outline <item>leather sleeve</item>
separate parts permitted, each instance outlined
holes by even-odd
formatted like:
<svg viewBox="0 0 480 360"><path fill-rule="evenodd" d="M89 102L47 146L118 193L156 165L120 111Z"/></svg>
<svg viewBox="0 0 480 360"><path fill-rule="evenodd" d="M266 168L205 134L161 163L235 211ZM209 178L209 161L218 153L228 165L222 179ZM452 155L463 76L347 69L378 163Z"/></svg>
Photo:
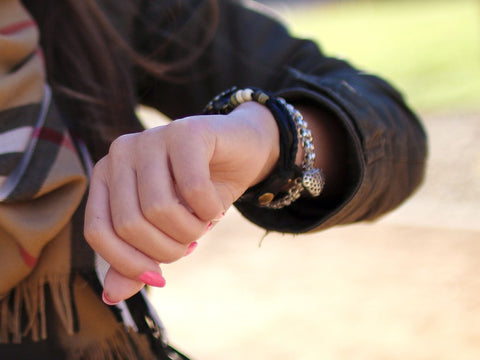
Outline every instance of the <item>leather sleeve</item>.
<svg viewBox="0 0 480 360"><path fill-rule="evenodd" d="M136 24L134 39L137 50L147 55L154 54L160 62L173 62L191 55L191 49L208 39L208 46L197 56L193 56L188 66L172 70L162 81L139 71L137 88L141 103L155 107L173 119L199 113L207 102L216 94L234 85L240 87L253 86L276 92L291 101L313 103L325 110L332 112L340 123L348 140L348 191L337 199L301 199L283 210L268 210L249 203L235 204L245 217L268 230L298 233L327 228L335 225L374 219L397 206L417 188L423 179L426 157L426 136L417 118L407 106L401 95L384 80L357 70L346 62L325 56L313 41L292 38L285 27L273 17L241 1L219 0L218 26L210 39L208 30L212 25L211 8L203 1L171 1L157 2L143 1L142 15Z"/></svg>

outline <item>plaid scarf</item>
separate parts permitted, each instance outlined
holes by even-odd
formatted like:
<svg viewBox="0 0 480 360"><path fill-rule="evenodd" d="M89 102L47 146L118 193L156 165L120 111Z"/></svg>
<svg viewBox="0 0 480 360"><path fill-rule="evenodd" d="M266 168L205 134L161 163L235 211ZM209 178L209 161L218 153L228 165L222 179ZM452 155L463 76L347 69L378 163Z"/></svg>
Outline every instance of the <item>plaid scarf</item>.
<svg viewBox="0 0 480 360"><path fill-rule="evenodd" d="M85 193L87 189L89 161L83 146L72 139L55 105L45 79L45 69L41 50L38 46L39 33L35 23L18 0L0 0L0 275L0 353L2 344L20 344L27 339L34 342L41 342L53 336L67 359L170 359L168 353L173 351L166 345L160 323L143 292L116 306L108 307L101 301L102 281L108 265L85 244L82 231Z"/></svg>

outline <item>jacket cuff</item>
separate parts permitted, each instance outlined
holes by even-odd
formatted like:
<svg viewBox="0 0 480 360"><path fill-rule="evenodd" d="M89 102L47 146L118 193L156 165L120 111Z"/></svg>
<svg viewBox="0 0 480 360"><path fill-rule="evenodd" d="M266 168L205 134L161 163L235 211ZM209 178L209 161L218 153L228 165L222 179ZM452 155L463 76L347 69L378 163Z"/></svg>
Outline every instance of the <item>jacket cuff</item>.
<svg viewBox="0 0 480 360"><path fill-rule="evenodd" d="M293 103L309 103L333 114L335 119L339 122L347 139L347 174L346 191L340 196L333 198L328 198L322 194L316 198L301 198L285 208L273 210L258 206L257 201L237 201L235 205L242 215L252 222L268 230L289 233L302 233L326 228L346 221L350 212L349 205L359 190L364 177L365 169L360 138L349 115L330 97L317 91L313 91L303 88L291 88L277 92L275 96L280 96Z"/></svg>

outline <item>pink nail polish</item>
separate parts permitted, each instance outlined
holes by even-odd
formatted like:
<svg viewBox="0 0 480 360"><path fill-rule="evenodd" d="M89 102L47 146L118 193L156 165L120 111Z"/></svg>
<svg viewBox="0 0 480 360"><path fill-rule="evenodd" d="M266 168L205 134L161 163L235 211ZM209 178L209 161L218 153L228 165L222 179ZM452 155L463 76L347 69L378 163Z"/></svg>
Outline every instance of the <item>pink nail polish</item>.
<svg viewBox="0 0 480 360"><path fill-rule="evenodd" d="M224 217L225 213L226 212L222 212L218 217L213 220L213 221L217 221L217 222L219 221Z"/></svg>
<svg viewBox="0 0 480 360"><path fill-rule="evenodd" d="M207 230L207 232L211 230L213 226L213 222L211 221L210 221L207 226L206 232Z"/></svg>
<svg viewBox="0 0 480 360"><path fill-rule="evenodd" d="M189 255L190 254L195 250L198 245L198 242L195 241L193 242L189 245L185 254L185 256Z"/></svg>
<svg viewBox="0 0 480 360"><path fill-rule="evenodd" d="M166 283L166 282L162 275L158 273L151 271L147 271L140 275L138 279L148 285L158 287L164 287Z"/></svg>
<svg viewBox="0 0 480 360"><path fill-rule="evenodd" d="M102 299L105 304L112 306L118 304L118 302L114 302L109 299L106 295L104 291L102 294Z"/></svg>

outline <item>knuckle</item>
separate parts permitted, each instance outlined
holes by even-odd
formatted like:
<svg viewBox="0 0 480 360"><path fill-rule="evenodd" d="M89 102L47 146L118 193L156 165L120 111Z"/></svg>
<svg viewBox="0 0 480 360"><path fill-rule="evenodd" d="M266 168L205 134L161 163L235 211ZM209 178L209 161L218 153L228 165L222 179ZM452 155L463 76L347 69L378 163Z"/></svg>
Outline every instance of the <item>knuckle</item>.
<svg viewBox="0 0 480 360"><path fill-rule="evenodd" d="M209 180L198 177L193 177L184 180L182 192L183 196L187 199L199 199L208 196Z"/></svg>
<svg viewBox="0 0 480 360"><path fill-rule="evenodd" d="M100 177L100 176L102 173L105 166L107 166L108 160L106 157L102 157L99 161L96 162L92 169L91 178L94 179Z"/></svg>
<svg viewBox="0 0 480 360"><path fill-rule="evenodd" d="M159 256L158 261L162 263L169 264L174 262L182 258L184 255L187 247L186 246L179 243L177 244L169 247L168 250L161 252L163 253Z"/></svg>
<svg viewBox="0 0 480 360"><path fill-rule="evenodd" d="M142 225L142 221L139 217L130 216L126 220L125 218L121 219L117 219L113 218L113 225L114 229L118 236L124 239L130 239L134 237L137 232L138 234L138 230Z"/></svg>
<svg viewBox="0 0 480 360"><path fill-rule="evenodd" d="M130 145L133 139L133 135L131 134L125 134L127 135L122 135L115 139L111 144L109 150L109 155L114 156L120 155L127 151L128 146Z"/></svg>
<svg viewBox="0 0 480 360"><path fill-rule="evenodd" d="M174 205L162 202L154 199L150 199L146 204L142 204L142 211L144 215L149 221L153 223L157 223L161 219L166 218L170 216L174 210Z"/></svg>
<svg viewBox="0 0 480 360"><path fill-rule="evenodd" d="M182 220L184 220L184 205L177 202L172 202L168 204L158 204L150 203L152 204L142 206L142 213L146 220L165 233L167 236L174 237L175 241L183 245L188 244L197 239L202 235L202 233L197 224L191 224L191 226L186 225Z"/></svg>
<svg viewBox="0 0 480 360"><path fill-rule="evenodd" d="M196 123L197 122L193 120L197 117L195 116L189 116L182 118L168 124L166 128L168 132L189 132L189 130L193 130Z"/></svg>
<svg viewBox="0 0 480 360"><path fill-rule="evenodd" d="M85 224L84 229L84 236L87 242L88 242L94 249L96 244L98 244L101 240L104 233L104 231L102 227L98 225L89 224Z"/></svg>
<svg viewBox="0 0 480 360"><path fill-rule="evenodd" d="M203 234L203 232L198 231L194 231L197 229L185 229L182 233L181 237L177 241L183 245L188 245L192 242L198 240Z"/></svg>
<svg viewBox="0 0 480 360"><path fill-rule="evenodd" d="M203 116L193 116L177 120L167 125L166 130L166 138L174 141L170 142L174 148L181 148L183 144L187 141L196 143L204 141L210 135L208 130L209 126L205 120Z"/></svg>

